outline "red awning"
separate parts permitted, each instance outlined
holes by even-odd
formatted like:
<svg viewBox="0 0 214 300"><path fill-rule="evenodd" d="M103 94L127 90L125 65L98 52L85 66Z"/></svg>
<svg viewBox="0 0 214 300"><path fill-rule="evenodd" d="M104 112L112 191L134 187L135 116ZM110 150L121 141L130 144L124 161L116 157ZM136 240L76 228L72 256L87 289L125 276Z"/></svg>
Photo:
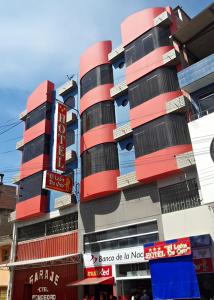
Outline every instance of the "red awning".
<svg viewBox="0 0 214 300"><path fill-rule="evenodd" d="M97 278L88 278L81 280L73 282L67 285L68 286L73 286L90 285L103 284L113 284L114 282L114 277L103 277L99 278L95 277Z"/></svg>

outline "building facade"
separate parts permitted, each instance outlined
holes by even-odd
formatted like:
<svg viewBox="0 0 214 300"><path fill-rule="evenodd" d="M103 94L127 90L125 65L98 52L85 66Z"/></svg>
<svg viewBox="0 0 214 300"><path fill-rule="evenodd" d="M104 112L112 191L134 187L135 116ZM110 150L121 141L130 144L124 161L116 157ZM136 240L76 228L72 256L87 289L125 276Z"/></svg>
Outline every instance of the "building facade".
<svg viewBox="0 0 214 300"><path fill-rule="evenodd" d="M75 300L87 295L96 299L112 299L113 295L119 299L130 300L134 294L141 295L145 290L148 296L155 299L212 297L214 293L212 284L214 273L213 266L214 210L212 195L213 186L214 136L212 122L214 101L213 96L213 48L208 42L202 50L199 45L204 44L212 33L213 7L212 5L192 19L179 7L173 9L169 7L150 8L136 13L125 19L121 25L121 45L113 50L111 41L101 41L88 48L80 57L79 81L70 80L56 91L52 82L45 81L28 98L26 111L21 114L25 127L24 137L17 148L23 152L20 173L15 179L19 186L19 199L16 205L16 215L14 219L14 239L11 262L10 299L70 299ZM64 182L72 179L72 193L64 189ZM60 115L65 107L66 117ZM168 286L169 277L173 286Z"/></svg>
<svg viewBox="0 0 214 300"><path fill-rule="evenodd" d="M9 282L9 271L6 265L9 261L10 257L11 246L12 240L12 224L8 223L8 218L10 214L15 208L16 196L16 188L12 186L5 185L3 181L4 174L0 174L0 299L5 300L7 295L7 289Z"/></svg>

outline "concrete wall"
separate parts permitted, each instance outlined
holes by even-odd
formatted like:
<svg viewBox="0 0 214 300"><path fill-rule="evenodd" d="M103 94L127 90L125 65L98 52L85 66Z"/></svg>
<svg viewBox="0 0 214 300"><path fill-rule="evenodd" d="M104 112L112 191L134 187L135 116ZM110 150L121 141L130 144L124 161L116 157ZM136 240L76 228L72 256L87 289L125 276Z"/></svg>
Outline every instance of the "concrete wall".
<svg viewBox="0 0 214 300"><path fill-rule="evenodd" d="M91 232L104 229L108 229L128 224L139 223L148 220L157 219L160 239L163 239L163 232L161 220L161 212L159 199L156 182L155 184L143 185L125 190L114 195L113 196L99 199L85 203L80 204L79 227L81 234L79 238L79 251L83 251L82 244L82 233L87 232Z"/></svg>
<svg viewBox="0 0 214 300"><path fill-rule="evenodd" d="M164 232L164 238L165 240L183 237L187 236L191 236L205 234L210 234L214 240L214 208L210 205L204 205L197 207L193 208L162 215L162 219Z"/></svg>
<svg viewBox="0 0 214 300"><path fill-rule="evenodd" d="M194 153L196 163L201 189L203 201L201 202L204 204L214 202L213 194L214 188L214 162L211 157L210 152L210 148L211 144L214 139L214 112L208 115L191 122L188 124Z"/></svg>

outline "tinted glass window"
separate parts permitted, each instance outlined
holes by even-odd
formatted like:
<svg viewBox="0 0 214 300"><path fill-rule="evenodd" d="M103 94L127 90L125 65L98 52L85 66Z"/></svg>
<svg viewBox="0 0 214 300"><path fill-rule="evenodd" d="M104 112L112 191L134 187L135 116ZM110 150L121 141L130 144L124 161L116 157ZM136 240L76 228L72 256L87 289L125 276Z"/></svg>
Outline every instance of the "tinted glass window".
<svg viewBox="0 0 214 300"><path fill-rule="evenodd" d="M159 189L162 213L169 213L175 211L177 211L190 208L195 207L200 205L200 200L197 183L196 179L192 179L190 180L186 180L186 181L175 184L165 187Z"/></svg>
<svg viewBox="0 0 214 300"><path fill-rule="evenodd" d="M47 195L47 191L42 189L43 172L39 172L37 173L32 175L20 181L19 192L19 197L18 202L19 202L32 198L41 194L43 195Z"/></svg>
<svg viewBox="0 0 214 300"><path fill-rule="evenodd" d="M125 48L125 57L126 65L128 66L151 52L155 49L164 46L170 45L171 43L169 38L170 32L169 33L169 28L158 27L156 26L132 42L127 46Z"/></svg>
<svg viewBox="0 0 214 300"><path fill-rule="evenodd" d="M106 144L101 144L91 148L84 152L81 158L82 168L82 178L83 178L92 174L108 170L112 170L119 169L117 148L116 144L112 143L104 143Z"/></svg>
<svg viewBox="0 0 214 300"><path fill-rule="evenodd" d="M42 154L49 154L50 146L50 138L49 136L44 134L36 138L28 143L24 145L22 161L22 163L24 163Z"/></svg>
<svg viewBox="0 0 214 300"><path fill-rule="evenodd" d="M103 101L101 102L96 104L84 111L81 117L81 132L82 134L95 127L104 124L115 123L115 116L114 105L113 101Z"/></svg>
<svg viewBox="0 0 214 300"><path fill-rule="evenodd" d="M169 68L163 67L165 68L160 68L153 71L147 75L140 79L129 85L128 90L129 97L130 101L130 107L133 108L138 105L147 101L161 94L168 92L175 91L179 89L179 86L177 76L177 72L175 68Z"/></svg>
<svg viewBox="0 0 214 300"><path fill-rule="evenodd" d="M60 233L71 231L78 229L78 215L75 211L75 213L59 217L60 218L55 218L51 220L26 226L22 227L18 229L18 241L21 241L28 240L36 238L43 237Z"/></svg>
<svg viewBox="0 0 214 300"><path fill-rule="evenodd" d="M103 64L105 65L101 65L93 69L84 75L80 82L81 93L81 97L90 90L96 87L97 86L109 83L113 83L113 75L112 66L109 64Z"/></svg>
<svg viewBox="0 0 214 300"><path fill-rule="evenodd" d="M138 127L133 130L134 140L135 152L136 158L159 150L168 147L183 144L190 144L190 138L187 124L184 116L177 114L172 115L167 115L159 118L144 125Z"/></svg>
<svg viewBox="0 0 214 300"><path fill-rule="evenodd" d="M28 129L35 125L41 121L45 119L50 119L51 117L51 104L49 103L45 103L40 106L27 115L26 121L25 123L26 129Z"/></svg>
<svg viewBox="0 0 214 300"><path fill-rule="evenodd" d="M199 102L201 109L202 112L206 112L209 113L214 112L214 92L213 90L211 91L206 93L199 96Z"/></svg>

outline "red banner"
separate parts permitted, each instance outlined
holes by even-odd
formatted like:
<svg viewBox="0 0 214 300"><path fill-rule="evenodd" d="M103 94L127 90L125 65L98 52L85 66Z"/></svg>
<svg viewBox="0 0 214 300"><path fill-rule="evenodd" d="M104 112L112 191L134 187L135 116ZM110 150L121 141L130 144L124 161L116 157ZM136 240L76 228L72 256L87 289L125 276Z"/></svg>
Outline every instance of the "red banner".
<svg viewBox="0 0 214 300"><path fill-rule="evenodd" d="M43 176L43 189L54 190L62 192L71 194L72 192L72 179L71 177L59 174L49 171L44 171Z"/></svg>
<svg viewBox="0 0 214 300"><path fill-rule="evenodd" d="M54 131L55 129L54 142L54 164L53 169L58 171L65 172L66 152L66 128L67 128L66 124L67 110L67 106L62 103L57 103L56 108L55 126Z"/></svg>
<svg viewBox="0 0 214 300"><path fill-rule="evenodd" d="M84 277L87 278L96 278L107 277L111 277L112 275L112 267L110 266L101 266L103 267L98 267L84 268Z"/></svg>
<svg viewBox="0 0 214 300"><path fill-rule="evenodd" d="M144 252L144 256L145 260L151 260L163 258L167 258L180 256L189 255L191 254L191 250L190 239L188 238L180 238L182 239L177 239L176 242L168 243L170 242L158 242L153 244L155 245L151 246L145 246Z"/></svg>

